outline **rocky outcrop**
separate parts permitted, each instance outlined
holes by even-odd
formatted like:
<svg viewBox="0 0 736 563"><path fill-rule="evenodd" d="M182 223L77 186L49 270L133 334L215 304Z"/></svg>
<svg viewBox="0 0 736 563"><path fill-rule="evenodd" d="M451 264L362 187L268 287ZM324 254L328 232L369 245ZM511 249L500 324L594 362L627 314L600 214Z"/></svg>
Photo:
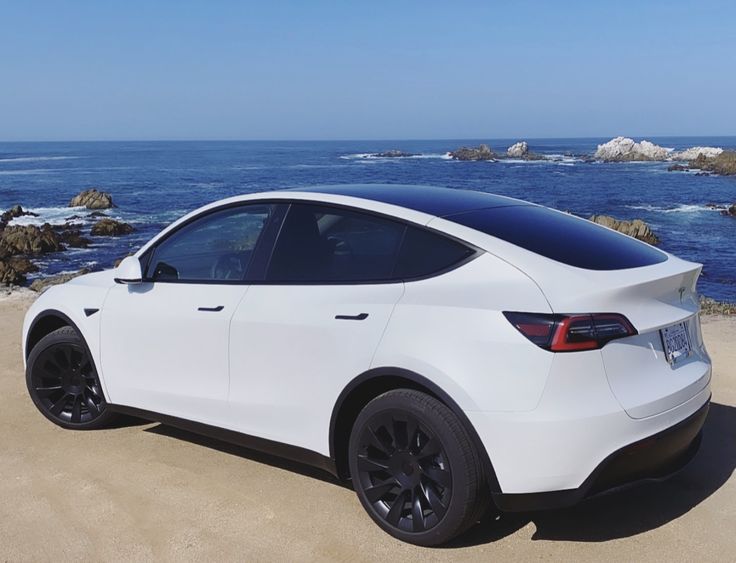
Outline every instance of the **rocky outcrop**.
<svg viewBox="0 0 736 563"><path fill-rule="evenodd" d="M38 271L38 267L34 265L31 261L23 257L14 257L8 258L0 259L0 284L15 285L20 285L26 283L26 274Z"/></svg>
<svg viewBox="0 0 736 563"><path fill-rule="evenodd" d="M673 152L670 158L673 160L688 161L694 160L701 156L704 158L715 158L723 152L723 149L718 147L708 147L696 146L681 151Z"/></svg>
<svg viewBox="0 0 736 563"><path fill-rule="evenodd" d="M507 156L511 158L526 158L529 154L529 149L527 141L520 141L508 147L507 152Z"/></svg>
<svg viewBox="0 0 736 563"><path fill-rule="evenodd" d="M403 151L396 149L371 154L370 156L376 158L400 158L418 156L416 153L411 153Z"/></svg>
<svg viewBox="0 0 736 563"><path fill-rule="evenodd" d="M467 161L483 161L494 160L496 156L487 144L482 144L475 148L461 147L456 150L449 153L450 157L456 160Z"/></svg>
<svg viewBox="0 0 736 563"><path fill-rule="evenodd" d="M54 285L65 283L76 277L89 273L91 271L85 268L73 273L68 273L34 280L30 285L30 289L37 292L42 292Z"/></svg>
<svg viewBox="0 0 736 563"><path fill-rule="evenodd" d="M33 216L37 218L38 214L29 211L25 211L20 205L16 205L4 213L0 214L0 230L6 226L12 219L23 216Z"/></svg>
<svg viewBox="0 0 736 563"><path fill-rule="evenodd" d="M94 236L120 236L132 233L134 230L132 226L123 222L108 218L103 218L92 226L90 233Z"/></svg>
<svg viewBox="0 0 736 563"><path fill-rule="evenodd" d="M716 301L714 299L701 296L700 299L701 314L708 315L731 315L736 314L736 304L732 303Z"/></svg>
<svg viewBox="0 0 736 563"><path fill-rule="evenodd" d="M69 207L85 207L88 209L106 209L114 207L112 196L108 193L93 188L81 192L72 199L69 204Z"/></svg>
<svg viewBox="0 0 736 563"><path fill-rule="evenodd" d="M670 171L688 171L689 167L685 165L679 164L673 164L669 166L668 166L667 170Z"/></svg>
<svg viewBox="0 0 736 563"><path fill-rule="evenodd" d="M77 224L69 224L69 223L56 230L62 243L70 247L77 248L86 248L90 245L92 241L82 235L81 230Z"/></svg>
<svg viewBox="0 0 736 563"><path fill-rule="evenodd" d="M0 256L11 256L19 254L30 255L37 255L50 252L55 252L64 249L60 239L55 230L47 223L40 227L32 225L16 226L15 225L7 226L0 234Z"/></svg>
<svg viewBox="0 0 736 563"><path fill-rule="evenodd" d="M727 216L736 217L736 203L734 203L721 211L721 214Z"/></svg>
<svg viewBox="0 0 736 563"><path fill-rule="evenodd" d="M595 155L596 159L608 162L649 161L659 161L668 159L671 151L645 140L637 142L630 138L623 137L619 136L604 144L598 145Z"/></svg>
<svg viewBox="0 0 736 563"><path fill-rule="evenodd" d="M602 215L594 215L589 218L590 221L607 227L637 239L653 245L658 244L659 240L646 223L638 218L630 221L622 220L618 220L610 216Z"/></svg>
<svg viewBox="0 0 736 563"><path fill-rule="evenodd" d="M708 172L720 175L736 175L736 151L724 151L711 159L702 154L688 163L690 168L699 169L704 172Z"/></svg>

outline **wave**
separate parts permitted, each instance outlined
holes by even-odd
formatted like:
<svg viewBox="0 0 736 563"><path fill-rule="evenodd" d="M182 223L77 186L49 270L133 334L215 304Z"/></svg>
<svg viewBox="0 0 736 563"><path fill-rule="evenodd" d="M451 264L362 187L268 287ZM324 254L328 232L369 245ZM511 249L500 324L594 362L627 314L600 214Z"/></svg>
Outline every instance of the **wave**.
<svg viewBox="0 0 736 563"><path fill-rule="evenodd" d="M87 225L93 224L101 218L89 216L94 211L83 207L72 207L60 206L58 207L50 207L24 208L24 210L37 214L37 216L21 216L11 220L9 224L16 225L33 225L40 226L46 223L56 226L68 223ZM102 210L103 213L110 218L123 221L130 223L141 223L140 218L130 216L123 217L114 210Z"/></svg>
<svg viewBox="0 0 736 563"><path fill-rule="evenodd" d="M63 160L76 159L80 157L76 156L37 156L35 157L20 157L0 158L0 163L11 162L27 162L50 161Z"/></svg>
<svg viewBox="0 0 736 563"><path fill-rule="evenodd" d="M366 160L389 161L395 161L415 159L434 159L449 160L452 158L448 152L444 153L431 153L413 154L405 156L397 156L391 157L379 156L379 153L357 153L345 155L342 155L338 158L346 160Z"/></svg>
<svg viewBox="0 0 736 563"><path fill-rule="evenodd" d="M692 204L679 204L674 207L667 207L650 205L628 205L627 208L652 212L663 213L695 213L720 211L720 207Z"/></svg>

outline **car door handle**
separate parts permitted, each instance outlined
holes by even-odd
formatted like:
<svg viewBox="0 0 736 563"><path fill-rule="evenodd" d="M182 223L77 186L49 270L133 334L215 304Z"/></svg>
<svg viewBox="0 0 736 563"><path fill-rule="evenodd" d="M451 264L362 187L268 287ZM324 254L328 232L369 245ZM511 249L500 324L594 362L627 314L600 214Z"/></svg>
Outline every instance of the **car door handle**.
<svg viewBox="0 0 736 563"><path fill-rule="evenodd" d="M336 314L335 319L340 320L359 320L357 321L365 320L370 315L367 313L359 313L361 314L353 315L337 315Z"/></svg>
<svg viewBox="0 0 736 563"><path fill-rule="evenodd" d="M199 306L198 311L209 312L219 312L223 310L225 306L221 305L218 305L220 306L210 307L200 307Z"/></svg>

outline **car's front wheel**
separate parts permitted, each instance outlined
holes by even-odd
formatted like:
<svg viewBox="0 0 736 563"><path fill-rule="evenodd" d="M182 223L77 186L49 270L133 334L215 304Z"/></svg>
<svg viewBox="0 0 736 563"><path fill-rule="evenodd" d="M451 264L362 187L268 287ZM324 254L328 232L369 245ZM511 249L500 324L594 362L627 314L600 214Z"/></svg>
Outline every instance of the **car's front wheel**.
<svg viewBox="0 0 736 563"><path fill-rule="evenodd" d="M349 464L353 485L363 506L378 525L392 535L404 541L425 546L439 545L448 541L475 523L487 506L487 495L480 459L463 425L448 407L433 397L415 390L401 389L387 392L374 399L361 411L352 429L349 447Z"/></svg>
<svg viewBox="0 0 736 563"><path fill-rule="evenodd" d="M110 423L114 415L108 408L94 363L82 338L74 328L67 326L58 329L42 338L32 349L27 360L26 379L27 387L32 400L41 413L54 423L65 428L84 430L100 428Z"/></svg>

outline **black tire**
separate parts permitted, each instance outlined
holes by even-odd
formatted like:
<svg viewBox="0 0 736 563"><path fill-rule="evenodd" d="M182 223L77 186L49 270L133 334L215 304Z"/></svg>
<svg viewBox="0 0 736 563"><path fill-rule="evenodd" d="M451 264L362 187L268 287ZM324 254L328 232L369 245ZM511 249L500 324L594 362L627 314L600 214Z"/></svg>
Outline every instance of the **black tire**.
<svg viewBox="0 0 736 563"><path fill-rule="evenodd" d="M364 508L380 527L396 538L416 545L433 546L445 543L463 532L478 520L488 505L488 493L479 456L461 422L446 405L425 393L408 389L388 391L374 399L360 412L352 429L349 446L349 465L354 488Z"/></svg>
<svg viewBox="0 0 736 563"><path fill-rule="evenodd" d="M115 414L109 411L94 363L83 339L73 327L66 326L56 330L42 338L33 348L28 357L26 373L26 384L33 403L44 416L56 424L66 429L87 430L97 429L106 426L115 418Z"/></svg>

